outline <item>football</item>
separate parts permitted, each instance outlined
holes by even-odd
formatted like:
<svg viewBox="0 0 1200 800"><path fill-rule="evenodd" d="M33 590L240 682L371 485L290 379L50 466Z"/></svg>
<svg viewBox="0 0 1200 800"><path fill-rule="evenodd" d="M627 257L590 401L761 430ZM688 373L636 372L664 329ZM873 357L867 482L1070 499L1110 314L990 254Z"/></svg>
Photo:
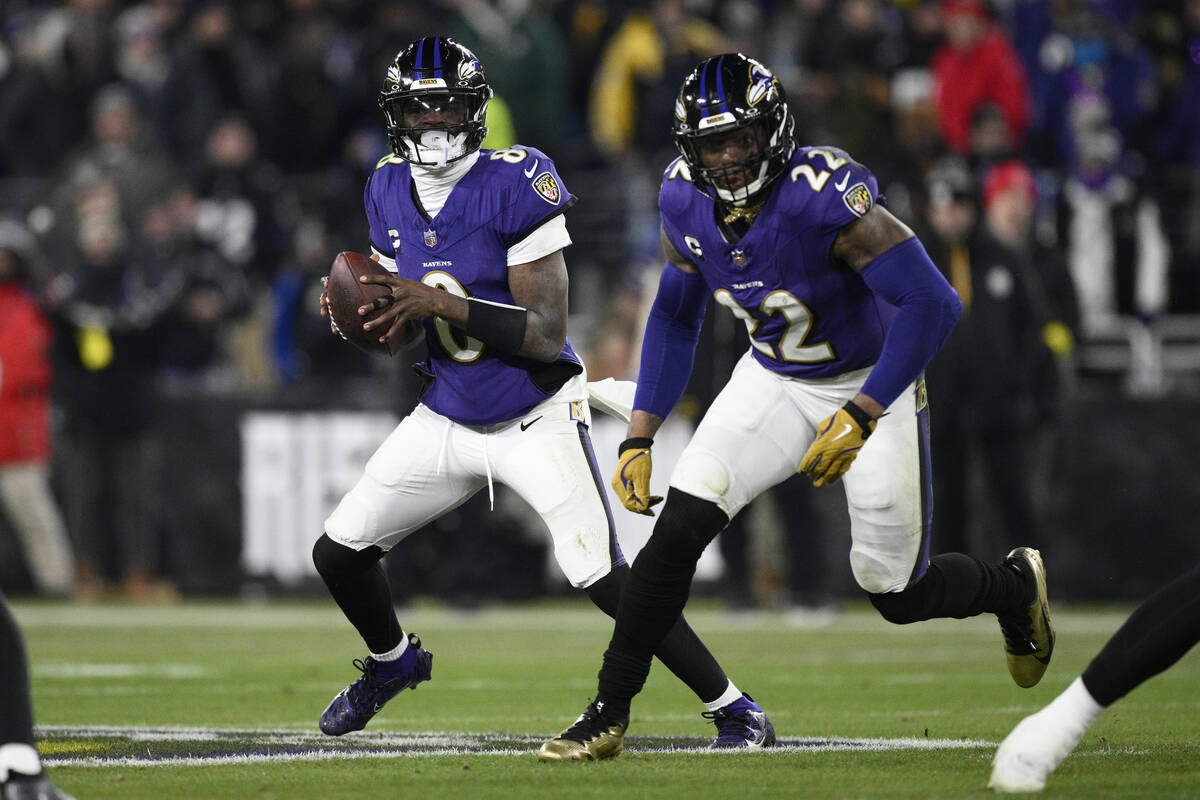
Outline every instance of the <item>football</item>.
<svg viewBox="0 0 1200 800"><path fill-rule="evenodd" d="M367 316L359 316L357 309L390 292L386 286L359 282L362 275L388 275L388 270L376 261L356 252L345 251L338 254L331 265L326 289L330 315L344 337L357 347L369 353L391 355L412 346L419 340L422 329L418 323L411 322L391 337L387 343L378 341L384 329L365 331L362 324L383 311Z"/></svg>

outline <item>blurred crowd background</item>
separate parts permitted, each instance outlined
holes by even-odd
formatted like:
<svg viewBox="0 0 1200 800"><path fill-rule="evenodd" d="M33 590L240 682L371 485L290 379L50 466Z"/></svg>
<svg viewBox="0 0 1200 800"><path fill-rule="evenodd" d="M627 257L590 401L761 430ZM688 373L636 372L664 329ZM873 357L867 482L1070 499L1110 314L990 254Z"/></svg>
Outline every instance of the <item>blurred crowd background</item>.
<svg viewBox="0 0 1200 800"><path fill-rule="evenodd" d="M338 250L368 250L362 186L387 147L375 98L394 53L419 35L453 35L479 55L494 90L487 148L526 143L550 154L578 204L570 213L571 337L594 378L635 378L641 323L660 268L656 199L661 172L675 155L669 132L675 94L686 71L709 54L736 49L764 60L784 82L801 143L837 145L874 171L892 212L917 231L968 307L963 321L929 370L937 478L935 547L995 555L1041 536L1082 557L1098 546L1093 519L1106 519L1113 540L1176 524L1138 483L1155 483L1193 517L1197 468L1186 457L1190 410L1200 396L1200 0L655 0L643 3L584 0L142 0L2 0L0 18L0 583L7 591L149 600L246 587L240 421L248 410L406 412L415 397L406 360L368 357L338 340L318 314L319 279ZM820 496L791 480L723 533L720 591L734 608L775 603L824 614L848 588L836 491ZM547 591L539 566L544 544L522 530L524 517L467 505L408 550L401 597L430 592L469 604L496 594L518 597ZM710 309L695 375L676 416L697 420L747 344L739 321ZM1140 581L1103 573L1080 572L1073 586L1080 597L1136 594ZM313 518L297 539L303 557L321 525ZM1114 543L1111 561L1130 563ZM370 450L350 458L353 474Z"/></svg>

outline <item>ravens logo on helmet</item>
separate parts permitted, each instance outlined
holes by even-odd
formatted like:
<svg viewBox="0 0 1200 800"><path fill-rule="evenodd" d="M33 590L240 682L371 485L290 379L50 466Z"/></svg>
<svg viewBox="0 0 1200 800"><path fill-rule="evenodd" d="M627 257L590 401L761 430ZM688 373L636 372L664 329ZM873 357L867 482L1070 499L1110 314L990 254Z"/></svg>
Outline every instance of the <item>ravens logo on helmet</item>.
<svg viewBox="0 0 1200 800"><path fill-rule="evenodd" d="M674 140L689 169L694 185L707 195L728 205L743 206L754 203L784 170L795 149L794 120L789 112L782 85L765 64L739 53L714 56L703 61L686 77L676 102L672 131ZM706 166L699 155L712 141L744 133L746 157L740 162Z"/></svg>
<svg viewBox="0 0 1200 800"><path fill-rule="evenodd" d="M487 82L482 65L470 50L450 37L426 37L413 42L397 54L388 69L378 103L385 115L388 139L394 154L414 164L438 168L478 150L487 134L486 110L493 93Z"/></svg>

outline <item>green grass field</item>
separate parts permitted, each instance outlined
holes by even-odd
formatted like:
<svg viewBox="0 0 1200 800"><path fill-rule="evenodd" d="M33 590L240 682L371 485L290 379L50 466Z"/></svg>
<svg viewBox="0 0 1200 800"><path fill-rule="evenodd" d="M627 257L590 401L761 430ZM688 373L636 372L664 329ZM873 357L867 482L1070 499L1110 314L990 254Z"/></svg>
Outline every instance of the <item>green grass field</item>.
<svg viewBox="0 0 1200 800"><path fill-rule="evenodd" d="M1059 645L1049 672L1039 687L1019 690L1008 677L994 617L891 627L866 606L852 604L833 627L792 628L775 612L735 616L701 603L688 615L735 681L766 707L785 747L752 753L704 753L712 728L695 698L660 665L635 703L626 752L613 761L578 765L541 765L534 754L541 741L569 724L590 698L611 622L589 607L564 601L463 614L427 605L402 610L401 619L435 655L433 680L399 696L362 732L336 739L321 736L315 721L332 695L357 674L349 663L363 648L332 602L188 603L170 607L77 606L15 601L14 608L27 636L41 749L58 784L81 800L192 798L320 799L389 797L474 798L949 798L993 796L986 788L994 746L1021 717L1046 703L1076 676L1130 609L1058 609ZM1056 798L1200 798L1200 654L1195 652L1109 710L1052 778L1044 796Z"/></svg>

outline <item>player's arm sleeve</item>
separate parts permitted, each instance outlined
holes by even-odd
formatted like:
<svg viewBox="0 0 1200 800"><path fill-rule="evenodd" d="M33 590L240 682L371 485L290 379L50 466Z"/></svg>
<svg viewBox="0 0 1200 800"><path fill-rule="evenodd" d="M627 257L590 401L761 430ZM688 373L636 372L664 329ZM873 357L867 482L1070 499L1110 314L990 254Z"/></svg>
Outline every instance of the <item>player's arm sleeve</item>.
<svg viewBox="0 0 1200 800"><path fill-rule="evenodd" d="M648 318L643 340L634 409L648 412L662 418L666 417L684 392L691 374L695 351L708 300L708 286L700 274L686 272L667 261Z"/></svg>
<svg viewBox="0 0 1200 800"><path fill-rule="evenodd" d="M860 273L870 289L879 297L897 307L898 311L886 334L879 359L869 375L861 391L887 408L912 383L917 379L940 348L961 315L962 307L959 297L930 259L919 239L912 237L889 248L866 265Z"/></svg>

